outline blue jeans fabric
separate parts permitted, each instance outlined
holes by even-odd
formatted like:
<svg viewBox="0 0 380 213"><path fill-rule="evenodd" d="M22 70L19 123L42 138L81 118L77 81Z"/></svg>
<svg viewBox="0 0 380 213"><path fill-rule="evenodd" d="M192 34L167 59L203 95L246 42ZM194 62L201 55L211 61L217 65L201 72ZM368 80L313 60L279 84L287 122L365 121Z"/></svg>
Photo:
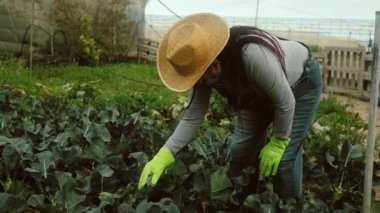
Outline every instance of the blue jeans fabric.
<svg viewBox="0 0 380 213"><path fill-rule="evenodd" d="M296 104L289 144L285 151L280 163L279 168L273 182L275 192L282 198L295 197L302 194L302 168L303 164L302 155L302 147L303 141L311 124L313 117L318 106L322 89L322 79L318 62L312 58L309 65L309 71L307 80L310 81L304 86L300 85L299 89L307 90L301 93L300 97L296 97ZM248 166L252 166L258 168L259 163L258 156L262 147L265 143L265 134L268 127L273 120L273 111L266 108L256 108L258 109L240 110L238 113L238 118L234 133L231 137L231 142L229 151L230 161L230 175L237 176L241 174L241 169Z"/></svg>

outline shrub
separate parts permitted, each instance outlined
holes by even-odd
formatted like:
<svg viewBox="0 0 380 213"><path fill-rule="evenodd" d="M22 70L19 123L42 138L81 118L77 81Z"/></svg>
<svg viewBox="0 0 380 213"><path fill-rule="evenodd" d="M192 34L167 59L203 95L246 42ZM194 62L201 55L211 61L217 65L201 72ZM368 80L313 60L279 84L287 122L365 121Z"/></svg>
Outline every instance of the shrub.
<svg viewBox="0 0 380 213"><path fill-rule="evenodd" d="M134 36L134 31L138 24L130 20L128 14L126 14L127 8L130 4L130 1L120 0L94 1L87 0L83 1L69 0L56 0L54 3L49 15L53 25L59 29L64 31L63 35L71 49L69 52L70 56L81 64L88 64L87 58L96 61L102 59L110 61L127 56L127 52L131 47ZM102 57L100 57L100 49L102 53ZM84 57L82 56L88 56L88 58Z"/></svg>

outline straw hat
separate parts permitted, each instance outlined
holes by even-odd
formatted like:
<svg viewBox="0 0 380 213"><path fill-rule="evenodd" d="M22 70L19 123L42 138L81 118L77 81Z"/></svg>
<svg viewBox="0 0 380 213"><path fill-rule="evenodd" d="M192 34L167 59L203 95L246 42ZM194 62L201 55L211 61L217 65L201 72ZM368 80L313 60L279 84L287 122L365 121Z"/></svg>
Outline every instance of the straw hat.
<svg viewBox="0 0 380 213"><path fill-rule="evenodd" d="M220 17L214 14L208 13L197 13L183 18L174 24L163 37L158 48L157 57L157 64L159 76L166 87L173 91L182 92L191 88L201 77L208 67L215 59L226 45L229 37L229 28L226 22Z"/></svg>

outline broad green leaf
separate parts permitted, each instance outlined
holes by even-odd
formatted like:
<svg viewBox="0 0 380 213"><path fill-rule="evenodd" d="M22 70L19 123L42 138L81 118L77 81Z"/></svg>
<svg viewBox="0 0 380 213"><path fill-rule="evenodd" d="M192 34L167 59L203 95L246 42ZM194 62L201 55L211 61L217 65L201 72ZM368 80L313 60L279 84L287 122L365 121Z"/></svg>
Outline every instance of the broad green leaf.
<svg viewBox="0 0 380 213"><path fill-rule="evenodd" d="M10 117L9 113L7 113L2 110L0 112L0 130L2 130L6 129L9 125L9 121L11 120L11 115Z"/></svg>
<svg viewBox="0 0 380 213"><path fill-rule="evenodd" d="M231 192L232 194L233 190L229 188L230 189L228 189L221 191L212 194L212 199L213 201L217 201L223 203L227 202L230 198L231 196Z"/></svg>
<svg viewBox="0 0 380 213"><path fill-rule="evenodd" d="M165 212L176 213L180 213L180 212L179 208L175 205L171 199L167 198L162 198L158 203L159 206L161 210Z"/></svg>
<svg viewBox="0 0 380 213"><path fill-rule="evenodd" d="M233 186L231 182L223 169L220 169L216 171L211 175L211 184L212 200L217 201L223 202L227 202L229 199L231 195L233 188Z"/></svg>
<svg viewBox="0 0 380 213"><path fill-rule="evenodd" d="M260 212L275 212L276 210L276 206L273 204L262 204L260 207Z"/></svg>
<svg viewBox="0 0 380 213"><path fill-rule="evenodd" d="M3 146L7 144L11 143L11 139L7 137L0 135L0 146Z"/></svg>
<svg viewBox="0 0 380 213"><path fill-rule="evenodd" d="M295 198L286 198L288 199L284 199L279 201L279 205L278 205L281 210L287 212L294 212L296 211L297 201Z"/></svg>
<svg viewBox="0 0 380 213"><path fill-rule="evenodd" d="M206 159L209 160L207 156L206 151L207 150L199 140L194 140L196 141L193 141L190 145L196 150L198 154L202 156Z"/></svg>
<svg viewBox="0 0 380 213"><path fill-rule="evenodd" d="M148 212L153 205L154 207L154 204L149 202L145 199L141 202L140 202L136 208L136 212Z"/></svg>
<svg viewBox="0 0 380 213"><path fill-rule="evenodd" d="M91 206L82 206L86 204L79 204L77 205L72 208L67 210L67 213L76 213L85 212L87 213L89 211L90 207Z"/></svg>
<svg viewBox="0 0 380 213"><path fill-rule="evenodd" d="M15 161L16 162L17 162L21 159L20 158L15 149L10 146L5 146L2 151L2 158L6 167L8 167L10 169L15 169L16 165Z"/></svg>
<svg viewBox="0 0 380 213"><path fill-rule="evenodd" d="M106 161L109 166L114 169L117 170L121 171L122 170L127 170L128 168L127 164L124 161L122 156L120 155L116 156L112 156L108 157Z"/></svg>
<svg viewBox="0 0 380 213"><path fill-rule="evenodd" d="M354 206L349 203L345 202L343 204L342 212L355 212L356 208L355 210ZM372 211L375 212L379 212L377 211Z"/></svg>
<svg viewBox="0 0 380 213"><path fill-rule="evenodd" d="M176 160L173 165L170 169L171 169L172 173L173 174L177 176L182 176L180 175L188 174L188 172L187 167L183 161L179 159L180 160Z"/></svg>
<svg viewBox="0 0 380 213"><path fill-rule="evenodd" d="M139 121L141 117L141 113L140 112L136 112L131 114L130 113L130 118L132 119L127 120L124 125L126 126L132 122L134 125Z"/></svg>
<svg viewBox="0 0 380 213"><path fill-rule="evenodd" d="M52 121L47 121L44 127L41 131L41 135L46 138L47 137L49 137L52 133L54 129L54 127L52 123L50 122Z"/></svg>
<svg viewBox="0 0 380 213"><path fill-rule="evenodd" d="M134 213L137 211L132 207L133 206L127 203L122 203L118 206L117 211L121 213L121 212L126 213Z"/></svg>
<svg viewBox="0 0 380 213"><path fill-rule="evenodd" d="M120 115L120 113L116 107L112 107L108 109L112 111L111 123L112 121L113 123L116 122Z"/></svg>
<svg viewBox="0 0 380 213"><path fill-rule="evenodd" d="M96 136L96 133L94 128L93 123L91 123L87 125L83 134L83 135L89 143L92 143L92 139Z"/></svg>
<svg viewBox="0 0 380 213"><path fill-rule="evenodd" d="M64 132L62 133L61 133L58 135L57 136L54 140L54 142L58 143L60 147L63 146L67 145L65 144L67 141L72 135L72 133L68 132Z"/></svg>
<svg viewBox="0 0 380 213"><path fill-rule="evenodd" d="M36 173L34 172L41 173L46 179L47 177L48 171L51 166L55 166L56 161L58 160L59 156L53 154L52 152L48 151L44 151L37 154L36 154L38 161L36 162L32 162L31 164L31 168L26 168L25 170L29 172Z"/></svg>
<svg viewBox="0 0 380 213"><path fill-rule="evenodd" d="M77 183L75 189L85 194L86 194L90 193L92 188L91 181L91 176L89 176L85 177L85 178L81 180L77 180Z"/></svg>
<svg viewBox="0 0 380 213"><path fill-rule="evenodd" d="M47 169L51 166L55 165L55 163L58 159L58 156L54 155L51 151L45 151L41 152L36 154L36 155L39 161L43 166L43 167Z"/></svg>
<svg viewBox="0 0 380 213"><path fill-rule="evenodd" d="M82 117L81 120L83 129L85 129L93 122L87 117Z"/></svg>
<svg viewBox="0 0 380 213"><path fill-rule="evenodd" d="M36 207L40 207L44 205L44 195L42 194L33 194L33 196L32 194L28 200L28 205L31 206Z"/></svg>
<svg viewBox="0 0 380 213"><path fill-rule="evenodd" d="M40 123L36 124L35 123L34 121L25 121L24 124L24 129L28 132L33 134L37 134L41 131L42 127Z"/></svg>
<svg viewBox="0 0 380 213"><path fill-rule="evenodd" d="M114 204L115 200L115 199L120 198L123 196L121 195L115 194L107 192L101 192L99 195L99 200L109 202L107 203Z"/></svg>
<svg viewBox="0 0 380 213"><path fill-rule="evenodd" d="M216 134L214 130L208 129L205 133L205 137L204 137L207 142L209 145L211 149L211 152L216 153L218 148L220 145L220 140Z"/></svg>
<svg viewBox="0 0 380 213"><path fill-rule="evenodd" d="M357 160L362 158L363 156L363 154L362 147L358 144L354 145L353 144L350 155L351 160Z"/></svg>
<svg viewBox="0 0 380 213"><path fill-rule="evenodd" d="M47 149L51 143L53 141L49 138L47 138L44 140L36 146L34 148L40 151L43 151Z"/></svg>
<svg viewBox="0 0 380 213"><path fill-rule="evenodd" d="M243 203L244 207L245 207L256 210L257 212L260 208L261 204L260 196L257 194L253 194L249 195L244 201L244 205Z"/></svg>
<svg viewBox="0 0 380 213"><path fill-rule="evenodd" d="M101 118L101 123L105 123L112 122L112 123L116 122L118 118L120 115L120 113L116 107L107 107L106 110L101 111L98 115L99 118Z"/></svg>
<svg viewBox="0 0 380 213"><path fill-rule="evenodd" d="M212 193L216 193L228 188L233 187L233 186L226 173L223 169L220 169L216 171L211 175L211 187Z"/></svg>
<svg viewBox="0 0 380 213"><path fill-rule="evenodd" d="M92 113L96 112L96 109L92 106L87 106L84 111L84 115L87 117L89 117L93 114Z"/></svg>
<svg viewBox="0 0 380 213"><path fill-rule="evenodd" d="M24 153L30 154L33 154L32 147L30 143L24 138L12 138L11 141L11 145L17 152L21 157Z"/></svg>
<svg viewBox="0 0 380 213"><path fill-rule="evenodd" d="M103 163L107 157L108 155L112 154L112 153L107 146L103 141L100 140L93 143L83 151L82 158L95 160L96 161L100 163Z"/></svg>
<svg viewBox="0 0 380 213"><path fill-rule="evenodd" d="M64 187L64 188L60 190L55 193L55 198L57 202L57 203L61 203L65 208L67 210L69 210L75 207L86 199L86 196L84 195L80 195L78 194L68 187Z"/></svg>
<svg viewBox="0 0 380 213"><path fill-rule="evenodd" d="M105 124L98 124L94 123L94 128L97 135L99 137L105 142L110 142L111 140L111 135L107 128L106 128Z"/></svg>
<svg viewBox="0 0 380 213"><path fill-rule="evenodd" d="M16 195L5 193L0 193L0 208L1 212L20 212L16 210L22 210L27 203L27 201L20 195Z"/></svg>
<svg viewBox="0 0 380 213"><path fill-rule="evenodd" d="M41 171L38 169L28 167L24 169L26 171L32 173L38 173ZM36 164L31 164L34 165Z"/></svg>
<svg viewBox="0 0 380 213"><path fill-rule="evenodd" d="M203 162L201 160L200 163L192 164L189 166L189 171L192 173L198 173L204 166Z"/></svg>
<svg viewBox="0 0 380 213"><path fill-rule="evenodd" d="M91 209L88 211L85 212L87 213L102 213L102 209L106 206L110 204L109 202L105 201L101 201L101 202L98 207Z"/></svg>
<svg viewBox="0 0 380 213"><path fill-rule="evenodd" d="M352 145L347 141L345 141L342 147L340 155L342 162L344 162L344 167L347 167L348 163L352 160L360 159L363 155L362 154L362 150L360 146L361 145Z"/></svg>
<svg viewBox="0 0 380 213"><path fill-rule="evenodd" d="M133 158L137 160L139 165L147 163L149 159L148 155L147 155L143 152L136 152L129 154L128 158L129 156L129 158Z"/></svg>
<svg viewBox="0 0 380 213"><path fill-rule="evenodd" d="M73 146L72 146L68 148L67 147L68 152L64 159L62 160L65 160L67 164L71 163L76 162L80 157L83 152L82 148L79 146L75 145Z"/></svg>
<svg viewBox="0 0 380 213"><path fill-rule="evenodd" d="M59 184L61 191L65 186L69 186L71 187L75 182L74 178L73 178L71 173L67 172L56 171L55 174L56 179L58 180L58 184Z"/></svg>
<svg viewBox="0 0 380 213"><path fill-rule="evenodd" d="M100 165L96 167L96 169L102 177L111 177L113 175L114 171L107 165L103 164L104 165Z"/></svg>
<svg viewBox="0 0 380 213"><path fill-rule="evenodd" d="M173 203L171 199L167 198L163 198L158 202L148 202L147 200L143 200L136 208L136 212L149 212L153 210L153 207L155 211L153 212L163 212L178 213L180 212L178 207Z"/></svg>
<svg viewBox="0 0 380 213"><path fill-rule="evenodd" d="M197 192L202 192L209 191L209 185L208 187L206 180L205 182L204 176L200 173L196 173L195 175L194 173L193 186L193 190Z"/></svg>
<svg viewBox="0 0 380 213"><path fill-rule="evenodd" d="M108 111L105 110L101 111L98 115L98 116L101 120L99 121L102 123L106 123L110 122L110 116Z"/></svg>
<svg viewBox="0 0 380 213"><path fill-rule="evenodd" d="M324 212L329 212L328 209L329 209L327 205L322 200L315 198L317 199L311 199L309 202L311 206L311 209L314 209L315 211Z"/></svg>
<svg viewBox="0 0 380 213"><path fill-rule="evenodd" d="M325 154L326 159L329 165L334 168L337 169L338 167L339 166L334 164L335 160L334 156L331 155L329 151L328 150Z"/></svg>

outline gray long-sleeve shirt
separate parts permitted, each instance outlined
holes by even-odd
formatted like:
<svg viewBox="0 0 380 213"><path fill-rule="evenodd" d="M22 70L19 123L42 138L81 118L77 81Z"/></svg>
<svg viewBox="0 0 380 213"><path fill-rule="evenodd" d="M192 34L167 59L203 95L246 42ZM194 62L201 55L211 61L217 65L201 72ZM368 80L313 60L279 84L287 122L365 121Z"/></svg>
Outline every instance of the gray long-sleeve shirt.
<svg viewBox="0 0 380 213"><path fill-rule="evenodd" d="M287 78L285 75L278 60L270 51L263 47L253 43L247 44L243 47L242 54L243 65L246 71L248 82L256 86L271 100L274 110L273 131L273 135L279 138L289 138L292 124L295 106L295 100L290 85L294 84L301 75L303 71L304 62L308 59L308 49L299 43L294 41L278 40L285 54L285 63L287 74ZM202 123L205 115L207 112L209 100L211 92L211 87L199 86L196 90L192 89L190 93L192 101L179 123L174 132L165 143L165 146L169 148L173 154L176 154L194 138L198 129Z"/></svg>

